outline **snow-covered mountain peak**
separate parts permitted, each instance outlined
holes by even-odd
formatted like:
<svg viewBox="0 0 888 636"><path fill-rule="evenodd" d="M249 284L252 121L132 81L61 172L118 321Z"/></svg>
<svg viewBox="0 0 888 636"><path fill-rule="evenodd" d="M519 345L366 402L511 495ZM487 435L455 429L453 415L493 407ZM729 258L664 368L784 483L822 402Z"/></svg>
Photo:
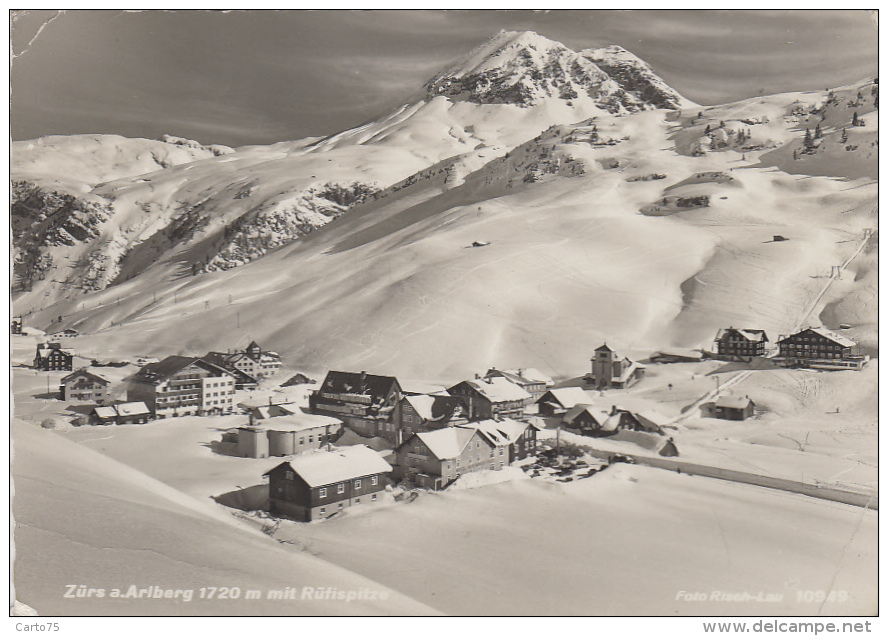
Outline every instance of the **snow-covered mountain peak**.
<svg viewBox="0 0 888 636"><path fill-rule="evenodd" d="M681 103L682 98L657 77L646 64L623 49L610 47L600 57L620 75L630 75L638 81L625 81L628 88L587 55L571 50L563 44L530 31L500 31L470 53L452 68L434 77L425 87L429 98L444 96L454 101L466 101L481 104L512 104L522 106L533 106L547 99L558 99L568 102L590 102L606 112L636 111L644 108L648 103L660 107L672 108ZM644 84L644 90L633 90L639 82ZM653 102L644 98L652 95Z"/></svg>

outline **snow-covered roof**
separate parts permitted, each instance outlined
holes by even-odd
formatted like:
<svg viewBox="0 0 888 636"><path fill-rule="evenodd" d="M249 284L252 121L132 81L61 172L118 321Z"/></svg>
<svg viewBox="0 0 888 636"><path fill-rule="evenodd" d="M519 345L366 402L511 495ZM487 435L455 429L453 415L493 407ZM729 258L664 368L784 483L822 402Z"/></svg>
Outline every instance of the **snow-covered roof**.
<svg viewBox="0 0 888 636"><path fill-rule="evenodd" d="M261 421L258 425L267 430L278 431L290 431L297 432L309 429L329 427L337 429L342 425L341 421L333 417L322 415L310 414L301 411L292 415L285 415Z"/></svg>
<svg viewBox="0 0 888 636"><path fill-rule="evenodd" d="M479 392L482 396L495 403L511 401L520 401L525 400L531 397L529 393L519 386L501 377L493 377L493 378L470 380L465 382Z"/></svg>
<svg viewBox="0 0 888 636"><path fill-rule="evenodd" d="M451 420L456 414L462 410L462 403L459 398L445 394L441 395L437 394L427 395L406 395L403 399L407 401L421 418L426 421L432 421L437 422Z"/></svg>
<svg viewBox="0 0 888 636"><path fill-rule="evenodd" d="M636 362L630 360L628 365L623 369L621 375L613 380L623 382L629 379L632 374L637 370L646 368L646 366Z"/></svg>
<svg viewBox="0 0 888 636"><path fill-rule="evenodd" d="M658 351L661 356L680 358L683 358L691 360L700 360L703 356L702 352L691 349L673 348L665 348Z"/></svg>
<svg viewBox="0 0 888 636"><path fill-rule="evenodd" d="M463 427L448 427L433 431L418 433L416 435L437 459L452 459L458 456L476 433L476 429Z"/></svg>
<svg viewBox="0 0 888 636"><path fill-rule="evenodd" d="M144 402L131 402L99 407L94 408L95 413L99 418L106 419L113 418L119 415L125 416L140 415L149 415L151 412Z"/></svg>
<svg viewBox="0 0 888 636"><path fill-rule="evenodd" d="M406 394L425 394L429 395L434 394L446 394L446 387L439 384L418 380L405 380L399 382L402 392Z"/></svg>
<svg viewBox="0 0 888 636"><path fill-rule="evenodd" d="M294 405L290 404L286 406L282 404L276 404L257 406L246 406L239 404L239 407L249 409L256 419L261 419L278 418L297 414L300 410Z"/></svg>
<svg viewBox="0 0 888 636"><path fill-rule="evenodd" d="M536 368L524 368L522 369L508 370L508 372L516 374L524 379L543 383L547 386L552 386L554 383L551 377L546 375Z"/></svg>
<svg viewBox="0 0 888 636"><path fill-rule="evenodd" d="M610 416L608 412L597 408L590 404L576 404L565 414L562 421L569 424L574 422L574 421L581 413L585 412L592 416L592 417L599 425L603 425L604 423Z"/></svg>
<svg viewBox="0 0 888 636"><path fill-rule="evenodd" d="M822 336L844 347L852 347L857 345L856 342L844 336L838 334L824 327L819 327L817 328L811 328L810 331Z"/></svg>
<svg viewBox="0 0 888 636"><path fill-rule="evenodd" d="M716 339L719 340L730 333L736 333L748 341L753 342L767 341L767 337L765 331L761 329L740 329L729 327L730 328L721 329L718 334Z"/></svg>
<svg viewBox="0 0 888 636"><path fill-rule="evenodd" d="M80 368L59 380L62 385L80 376L86 377L86 378L104 385L109 384L109 380L97 374L92 372L85 368Z"/></svg>
<svg viewBox="0 0 888 636"><path fill-rule="evenodd" d="M409 395L404 398L413 408L420 417L424 420L429 420L433 419L432 410L434 403L434 398L429 395Z"/></svg>
<svg viewBox="0 0 888 636"><path fill-rule="evenodd" d="M716 407L742 409L747 407L752 402L748 397L720 396L716 402Z"/></svg>
<svg viewBox="0 0 888 636"><path fill-rule="evenodd" d="M646 424L645 420L649 423L658 428L661 428L669 424L669 420L662 414L652 410L648 410L636 413L636 419L640 419L642 426Z"/></svg>
<svg viewBox="0 0 888 636"><path fill-rule="evenodd" d="M579 387L563 387L565 388L551 389L538 400L540 402L550 402L552 398L564 408L568 409L577 404L591 404L593 401L593 396Z"/></svg>
<svg viewBox="0 0 888 636"><path fill-rule="evenodd" d="M322 450L310 451L301 454L289 461L290 467L311 487L321 486L381 473L391 472L392 467L379 453L364 445L341 447L333 451Z"/></svg>
<svg viewBox="0 0 888 636"><path fill-rule="evenodd" d="M515 442L528 427L532 425L525 422L521 422L506 418L502 420L497 420L489 419L460 425L461 428L474 428L478 430L496 445L506 445Z"/></svg>
<svg viewBox="0 0 888 636"><path fill-rule="evenodd" d="M117 404L114 407L119 415L139 415L150 414L150 411L144 402L132 402Z"/></svg>
<svg viewBox="0 0 888 636"><path fill-rule="evenodd" d="M537 369L531 368L513 369L501 370L493 368L488 370L485 376L486 378L495 377L503 377L516 384L523 386L534 384L542 383L548 386L554 384L551 378L545 375Z"/></svg>

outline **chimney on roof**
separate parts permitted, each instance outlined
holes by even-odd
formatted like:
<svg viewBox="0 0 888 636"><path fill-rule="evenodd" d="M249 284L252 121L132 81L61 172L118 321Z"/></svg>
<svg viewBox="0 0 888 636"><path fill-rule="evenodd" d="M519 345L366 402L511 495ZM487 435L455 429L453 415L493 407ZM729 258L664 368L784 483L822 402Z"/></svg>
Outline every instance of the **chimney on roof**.
<svg viewBox="0 0 888 636"><path fill-rule="evenodd" d="M617 407L614 405L612 405L612 409L611 410L610 415L613 415L617 413Z"/></svg>
<svg viewBox="0 0 888 636"><path fill-rule="evenodd" d="M360 374L360 383L359 392L362 393L366 390L366 379L367 375L366 371L361 371Z"/></svg>
<svg viewBox="0 0 888 636"><path fill-rule="evenodd" d="M476 373L475 374L475 378L476 380L481 378L480 374Z"/></svg>

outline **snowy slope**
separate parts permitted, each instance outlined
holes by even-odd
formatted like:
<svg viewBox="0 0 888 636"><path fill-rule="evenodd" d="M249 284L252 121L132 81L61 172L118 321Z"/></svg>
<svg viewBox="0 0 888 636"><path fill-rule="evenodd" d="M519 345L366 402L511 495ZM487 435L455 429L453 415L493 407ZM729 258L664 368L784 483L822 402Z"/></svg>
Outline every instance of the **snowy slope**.
<svg viewBox="0 0 888 636"><path fill-rule="evenodd" d="M15 444L13 513L15 520L15 597L42 615L258 615L429 614L435 611L372 581L298 551L290 551L256 529L238 522L221 506L199 502L120 463L30 424L13 422ZM342 602L327 600L279 600L267 598L267 591L304 586L357 590L364 588L387 594L386 600ZM164 590L193 590L192 600L158 598L109 598L112 587L126 592L132 584L139 588L158 587ZM239 587L243 595L239 600L200 598L200 589L210 587ZM104 598L64 598L70 584L106 590ZM245 600L246 589L261 590L263 599Z"/></svg>
<svg viewBox="0 0 888 636"><path fill-rule="evenodd" d="M84 136L17 142L13 150L13 173L24 189L40 188L46 196L74 195L79 203L96 201L113 212L109 221L96 223L88 245L79 242L63 248L33 236L21 263L44 262L44 279L24 274L16 280L16 291L25 292L20 304L30 309L85 290L99 289L140 274L159 260L174 259L185 272L217 271L239 266L315 230L386 187L445 160L502 154L554 124L569 124L602 114L633 112L656 105L638 92L628 92L585 57L533 32L502 32L478 48L464 62L431 80L425 92L385 117L331 137L240 149L201 146L188 140L165 138L168 143L103 136ZM457 91L454 82L467 87Z"/></svg>
<svg viewBox="0 0 888 636"><path fill-rule="evenodd" d="M60 176L70 180L79 180L85 185L95 185L103 182L145 174L178 165L234 152L231 148L219 145L203 146L195 141L165 135L161 140L131 139L115 135L72 135L68 136L48 136L29 141L12 142L12 166L13 180L20 178L37 179L49 179Z"/></svg>
<svg viewBox="0 0 888 636"><path fill-rule="evenodd" d="M17 309L42 328L53 318L125 350L149 336L154 355L210 349L249 335L283 353L293 366L317 373L339 366L451 381L490 365L535 366L558 378L585 372L586 355L577 352L605 340L636 350L707 346L724 324L749 324L779 335L793 328L822 287L821 275L853 254L866 228L875 227L876 183L865 173L846 170L862 150L842 150L841 161L823 161L824 176L799 175L818 153L775 166L768 159L803 138L807 118L823 116L824 141L852 117L854 99L864 125L847 134L876 130L874 83L865 82L833 92L782 94L717 106L609 113L594 102L535 93L533 104L483 103L444 94L403 107L388 117L326 139L253 148L98 187L93 194L115 202L103 238L85 243L79 267L105 267L96 249L115 255L103 276L116 285L95 293L71 293L51 279L16 300ZM502 33L441 77L463 77L495 71L508 82L545 71L546 60L576 61L573 53L536 35ZM863 319L855 336L875 343L875 323ZM610 50L603 58L645 70L626 53ZM791 241L771 243L774 234L786 235ZM294 230L304 239L287 244ZM374 186L347 190L357 182Z"/></svg>

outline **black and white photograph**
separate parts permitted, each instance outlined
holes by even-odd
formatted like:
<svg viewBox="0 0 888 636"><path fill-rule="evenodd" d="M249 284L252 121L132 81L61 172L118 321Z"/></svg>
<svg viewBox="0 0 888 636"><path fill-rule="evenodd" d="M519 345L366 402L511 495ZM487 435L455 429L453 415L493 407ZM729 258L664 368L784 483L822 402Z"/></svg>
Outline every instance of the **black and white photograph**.
<svg viewBox="0 0 888 636"><path fill-rule="evenodd" d="M514 9L9 10L10 631L66 631L65 617L90 617L99 630L105 617L333 616L588 617L642 621L655 633L873 632L880 613L878 563L878 11L862 9L722 10Z"/></svg>

